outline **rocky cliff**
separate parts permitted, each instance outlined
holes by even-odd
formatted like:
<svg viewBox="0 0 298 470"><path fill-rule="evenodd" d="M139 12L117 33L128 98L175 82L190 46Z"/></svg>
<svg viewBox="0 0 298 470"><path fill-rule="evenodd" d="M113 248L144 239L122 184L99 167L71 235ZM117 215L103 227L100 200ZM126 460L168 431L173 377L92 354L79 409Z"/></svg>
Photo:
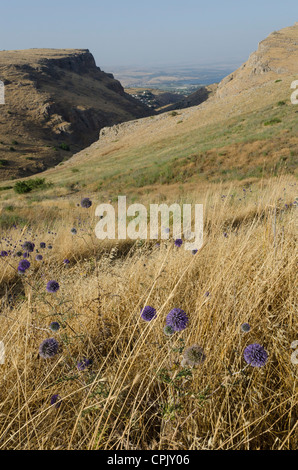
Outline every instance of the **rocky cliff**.
<svg viewBox="0 0 298 470"><path fill-rule="evenodd" d="M151 115L151 110L125 92L119 81L115 80L112 74L106 73L96 66L93 56L87 49L78 50L30 49L28 50L0 51L0 80L5 84L5 104L0 105L0 179L6 179L10 176L22 176L35 173L55 164L95 141L101 128L134 119Z"/></svg>
<svg viewBox="0 0 298 470"><path fill-rule="evenodd" d="M284 76L288 76L293 74L293 79L298 73L298 22L292 26L273 32L265 39L259 43L257 51L253 52L247 61L241 67L221 81L217 90L217 96L221 97L238 94L245 90L261 86L265 83L271 80L282 80Z"/></svg>

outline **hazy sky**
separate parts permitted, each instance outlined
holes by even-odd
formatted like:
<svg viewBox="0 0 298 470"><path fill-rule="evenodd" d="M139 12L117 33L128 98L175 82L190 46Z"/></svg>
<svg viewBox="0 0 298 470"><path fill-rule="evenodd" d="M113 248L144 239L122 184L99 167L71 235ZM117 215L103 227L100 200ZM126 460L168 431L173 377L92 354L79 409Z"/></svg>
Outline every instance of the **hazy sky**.
<svg viewBox="0 0 298 470"><path fill-rule="evenodd" d="M114 65L133 65L137 66L190 64L195 65L210 63L242 63L257 47L259 41L263 39L271 32L294 24L298 19L298 0L212 0L151 0L147 2L143 0L73 0L69 1L61 0L14 0L1 3L0 14L0 50L7 50L33 48L87 48L94 55L97 65L106 71Z"/></svg>

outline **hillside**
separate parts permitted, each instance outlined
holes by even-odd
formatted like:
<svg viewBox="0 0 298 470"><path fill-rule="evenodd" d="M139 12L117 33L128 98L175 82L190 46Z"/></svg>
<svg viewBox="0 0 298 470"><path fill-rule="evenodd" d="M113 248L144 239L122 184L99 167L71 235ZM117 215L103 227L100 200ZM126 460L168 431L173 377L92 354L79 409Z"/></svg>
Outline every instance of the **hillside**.
<svg viewBox="0 0 298 470"><path fill-rule="evenodd" d="M0 179L33 174L52 166L96 140L99 130L103 127L152 114L148 108L127 94L119 82L96 66L93 55L87 50L28 49L30 50L0 51L0 78L5 84L5 104L0 106Z"/></svg>
<svg viewBox="0 0 298 470"><path fill-rule="evenodd" d="M276 57L276 47L272 49L272 59L270 55L270 47L266 48L266 40L261 42L261 50L266 50L266 59L271 69L259 75L249 72L249 66L242 67L227 84L225 79L218 85L221 92L214 95L200 105L127 122L101 129L99 139L89 147L76 154L69 160L41 174L53 183L54 191L49 190L47 198L53 193L58 197L65 194L81 192L95 194L109 199L120 192L134 192L143 193L155 191L165 193L178 190L181 185L185 188L195 188L199 184L223 181L233 181L256 180L266 175L276 175L281 171L292 174L297 174L298 145L298 130L297 107L291 103L291 82L297 78L298 70L298 54L297 50L298 36L298 24L273 35L281 38L279 51L280 63ZM241 74L246 70L250 78L244 81ZM261 52L257 51L252 57L262 57ZM290 43L291 55L286 55ZM272 42L272 34L268 39L268 44ZM251 63L251 57L246 64Z"/></svg>
<svg viewBox="0 0 298 470"><path fill-rule="evenodd" d="M184 97L175 103L173 102L167 106L165 105L159 110L162 112L166 112L172 110L182 109L199 105L215 94L217 88L217 84L213 84L201 87L197 90L189 95Z"/></svg>

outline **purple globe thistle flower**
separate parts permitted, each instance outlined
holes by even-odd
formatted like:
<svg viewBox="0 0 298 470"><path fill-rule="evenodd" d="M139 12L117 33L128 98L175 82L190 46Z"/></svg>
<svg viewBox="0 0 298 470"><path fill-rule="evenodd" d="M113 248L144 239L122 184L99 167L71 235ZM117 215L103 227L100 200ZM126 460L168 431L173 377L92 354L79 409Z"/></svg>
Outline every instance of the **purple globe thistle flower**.
<svg viewBox="0 0 298 470"><path fill-rule="evenodd" d="M61 404L61 399L59 395L58 394L54 394L54 396L53 394L50 400L51 406L52 404L55 408L59 408Z"/></svg>
<svg viewBox="0 0 298 470"><path fill-rule="evenodd" d="M264 348L259 344L258 343L254 343L247 346L244 351L244 358L247 363L254 367L260 367L264 366L268 358L268 355Z"/></svg>
<svg viewBox="0 0 298 470"><path fill-rule="evenodd" d="M47 284L46 289L49 293L55 293L59 290L59 286L60 287L58 282L54 280L49 280Z"/></svg>
<svg viewBox="0 0 298 470"><path fill-rule="evenodd" d="M1 257L5 257L8 256L8 252L4 250L2 250L0 254Z"/></svg>
<svg viewBox="0 0 298 470"><path fill-rule="evenodd" d="M72 227L71 232L73 235L77 234L77 229L76 228L73 228Z"/></svg>
<svg viewBox="0 0 298 470"><path fill-rule="evenodd" d="M43 258L43 256L39 254L35 256L37 257L35 258L37 261L41 261Z"/></svg>
<svg viewBox="0 0 298 470"><path fill-rule="evenodd" d="M28 252L33 252L34 250L35 244L29 241L26 241L22 246L22 248Z"/></svg>
<svg viewBox="0 0 298 470"><path fill-rule="evenodd" d="M29 257L29 253L28 252L24 252L23 254L23 258L28 258Z"/></svg>
<svg viewBox="0 0 298 470"><path fill-rule="evenodd" d="M52 245L48 245L48 249L52 249Z"/></svg>
<svg viewBox="0 0 298 470"><path fill-rule="evenodd" d="M146 321L150 321L154 318L156 318L156 309L150 306L145 306L144 309L141 310L141 318Z"/></svg>
<svg viewBox="0 0 298 470"><path fill-rule="evenodd" d="M63 262L64 264L68 264L71 262L67 259L64 259Z"/></svg>
<svg viewBox="0 0 298 470"><path fill-rule="evenodd" d="M194 366L201 364L206 358L206 357L202 348L198 345L194 345L185 349L183 356L183 360L181 365L185 365Z"/></svg>
<svg viewBox="0 0 298 470"><path fill-rule="evenodd" d="M40 356L45 359L54 357L57 353L59 348L59 344L57 340L54 338L50 338L46 339L40 344L39 351Z"/></svg>
<svg viewBox="0 0 298 470"><path fill-rule="evenodd" d="M83 360L77 363L77 366L78 370L82 371L86 369L86 368L92 364L92 360L91 359L83 358Z"/></svg>
<svg viewBox="0 0 298 470"><path fill-rule="evenodd" d="M83 198L81 201L81 207L85 208L89 208L92 204L92 202L89 198L85 197L87 198Z"/></svg>
<svg viewBox="0 0 298 470"><path fill-rule="evenodd" d="M192 254L195 255L198 251L199 250L196 249L192 250Z"/></svg>
<svg viewBox="0 0 298 470"><path fill-rule="evenodd" d="M182 243L183 243L182 239L176 239L174 242L175 246L180 247L181 247Z"/></svg>
<svg viewBox="0 0 298 470"><path fill-rule="evenodd" d="M40 242L40 248L45 248L46 247L46 243L42 242Z"/></svg>
<svg viewBox="0 0 298 470"><path fill-rule="evenodd" d="M169 313L166 318L166 325L168 325L172 327L174 331L181 331L185 329L189 321L187 315L182 309L178 308L173 308Z"/></svg>
<svg viewBox="0 0 298 470"><path fill-rule="evenodd" d="M22 255L22 251L17 251L16 254L16 256L21 257Z"/></svg>
<svg viewBox="0 0 298 470"><path fill-rule="evenodd" d="M250 331L250 325L247 323L243 323L240 328L242 328L240 329L244 332L246 332Z"/></svg>
<svg viewBox="0 0 298 470"><path fill-rule="evenodd" d="M50 330L54 332L58 331L60 329L60 325L59 323L54 321L55 322L51 322L49 326Z"/></svg>
<svg viewBox="0 0 298 470"><path fill-rule="evenodd" d="M23 259L19 262L18 269L18 270L22 270L24 271L30 267L30 262L28 260L24 259Z"/></svg>

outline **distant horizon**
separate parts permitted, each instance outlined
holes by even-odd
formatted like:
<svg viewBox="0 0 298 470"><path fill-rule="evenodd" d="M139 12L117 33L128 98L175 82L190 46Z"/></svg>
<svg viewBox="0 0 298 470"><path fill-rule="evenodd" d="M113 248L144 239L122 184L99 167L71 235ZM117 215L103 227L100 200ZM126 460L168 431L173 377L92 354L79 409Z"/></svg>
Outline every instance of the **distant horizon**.
<svg viewBox="0 0 298 470"><path fill-rule="evenodd" d="M236 0L214 0L211 4L200 0L186 0L182 3L178 0L153 0L148 4L135 0L107 2L100 0L74 0L70 3L64 0L53 0L49 3L40 4L39 0L15 1L2 6L1 15L3 19L0 32L0 47L5 50L16 50L38 48L71 49L88 49L93 55L98 66L107 70L113 67L159 67L163 65L168 67L189 64L193 66L243 63L252 52L256 50L260 41L264 39L272 32L296 24L297 0L285 0L281 3L267 0L252 0L248 3L240 3Z"/></svg>
<svg viewBox="0 0 298 470"><path fill-rule="evenodd" d="M101 68L108 67L112 68L125 69L141 69L145 70L149 69L174 68L202 68L223 67L221 68L237 65L239 64L239 66L243 63L247 61L248 57L242 59L219 62L203 62L199 63L194 61L195 62L187 62L183 63L183 61L174 63L153 62L145 64L132 63L126 64L98 64L96 60L96 65ZM90 53L93 52L89 49Z"/></svg>

